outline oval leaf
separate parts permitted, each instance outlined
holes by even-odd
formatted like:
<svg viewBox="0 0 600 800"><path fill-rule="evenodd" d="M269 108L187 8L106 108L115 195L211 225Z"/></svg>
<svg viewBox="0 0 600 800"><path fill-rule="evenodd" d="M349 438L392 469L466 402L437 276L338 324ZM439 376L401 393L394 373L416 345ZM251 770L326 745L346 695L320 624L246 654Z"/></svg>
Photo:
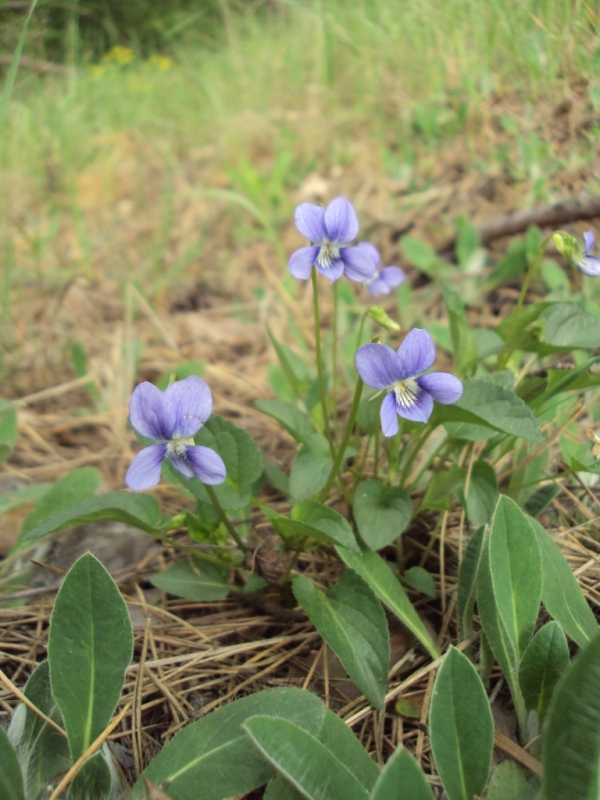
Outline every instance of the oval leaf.
<svg viewBox="0 0 600 800"><path fill-rule="evenodd" d="M183 598L200 601L217 601L226 597L233 588L229 582L229 570L206 562L202 559L192 555L187 559L175 562L162 572L152 575L148 578L153 585L161 590Z"/></svg>
<svg viewBox="0 0 600 800"><path fill-rule="evenodd" d="M483 547L485 527L482 526L472 533L462 558L458 575L457 594L457 608L462 639L466 639L471 635L474 605L475 589Z"/></svg>
<svg viewBox="0 0 600 800"><path fill-rule="evenodd" d="M503 761L497 766L492 775L487 792L486 800L519 800L520 790L526 785L527 780L523 772L516 762L512 761Z"/></svg>
<svg viewBox="0 0 600 800"><path fill-rule="evenodd" d="M25 800L23 781L19 764L15 751L8 738L6 731L0 725L0 796L5 800Z"/></svg>
<svg viewBox="0 0 600 800"><path fill-rule="evenodd" d="M51 619L48 646L52 692L60 708L68 736L73 759L78 759L109 723L121 695L126 669L130 662L133 650L133 635L127 608L116 585L104 567L95 557L88 553L77 561L66 576L56 599Z"/></svg>
<svg viewBox="0 0 600 800"><path fill-rule="evenodd" d="M358 551L359 547L353 532L347 520L334 510L323 504L313 500L305 500L296 504L292 509L290 518L270 513L268 515L277 531L285 538L290 538L300 543L303 539L313 539L317 541L338 545Z"/></svg>
<svg viewBox="0 0 600 800"><path fill-rule="evenodd" d="M516 503L506 496L500 496L491 524L489 539L489 562L495 601L500 616L518 656L523 653L531 638L539 612L542 589L542 566L540 549L530 521Z"/></svg>
<svg viewBox="0 0 600 800"><path fill-rule="evenodd" d="M310 800L368 800L369 796L368 792L347 767L326 747L315 737L300 727L285 719L261 715L248 719L244 726L256 746L267 760L297 789Z"/></svg>
<svg viewBox="0 0 600 800"><path fill-rule="evenodd" d="M559 623L567 635L582 648L598 634L599 626L571 569L558 545L537 520L531 519L532 527L536 535L542 556L543 572L542 601L550 615Z"/></svg>
<svg viewBox="0 0 600 800"><path fill-rule="evenodd" d="M543 721L555 686L562 674L569 665L569 650L565 636L557 622L549 622L537 631L524 653L519 670L519 683L528 710L537 712L540 725Z"/></svg>
<svg viewBox="0 0 600 800"><path fill-rule="evenodd" d="M351 570L346 570L336 585L326 592L321 591L306 577L296 577L293 582L294 595L324 639L336 654L350 677L372 705L379 709L383 708L390 654L387 622L381 605L369 587Z"/></svg>
<svg viewBox="0 0 600 800"><path fill-rule="evenodd" d="M90 498L78 503L55 515L28 531L16 544L14 550L19 551L52 533L87 523L111 520L120 521L151 533L155 532L160 515L160 507L158 501L149 495L126 492L111 492L100 496Z"/></svg>
<svg viewBox="0 0 600 800"><path fill-rule="evenodd" d="M415 636L423 645L433 658L439 657L439 652L428 632L405 592L399 581L385 561L376 553L365 548L359 554L344 548L337 548L338 554L348 567L357 573L380 599Z"/></svg>
<svg viewBox="0 0 600 800"><path fill-rule="evenodd" d="M412 516L412 504L408 493L395 487L385 487L381 481L372 479L361 482L355 489L353 500L353 507L355 519L360 535L369 548L373 550L378 550L386 546L396 539L407 528Z"/></svg>
<svg viewBox="0 0 600 800"><path fill-rule="evenodd" d="M597 800L600 783L600 635L597 635L587 647L579 653L556 689L550 706L542 750L542 761L544 772L544 795L547 800Z"/></svg>
<svg viewBox="0 0 600 800"><path fill-rule="evenodd" d="M372 793L371 800L434 800L434 796L423 771L416 760L412 757L404 747L399 746L388 761L383 769Z"/></svg>
<svg viewBox="0 0 600 800"><path fill-rule="evenodd" d="M311 497L324 487L329 477L333 464L327 440L319 434L313 434L306 439L296 456L291 467L289 488L294 501L299 501Z"/></svg>
<svg viewBox="0 0 600 800"><path fill-rule="evenodd" d="M433 689L429 718L429 728L432 750L438 772L449 800L473 800L474 796L481 795L489 777L494 740L494 726L488 699L483 686L475 668L468 658L451 646L438 672Z"/></svg>
<svg viewBox="0 0 600 800"><path fill-rule="evenodd" d="M264 784L274 775L275 770L258 751L241 726L250 717L259 714L281 716L294 722L311 732L317 732L321 726L326 708L318 697L300 689L283 688L260 692L240 699L196 721L177 733L165 746L141 775L132 791L132 799L141 800L146 797L143 777L159 786L167 781L169 787L168 792L175 800L198 800L198 788L202 786L202 800L220 800L243 794Z"/></svg>

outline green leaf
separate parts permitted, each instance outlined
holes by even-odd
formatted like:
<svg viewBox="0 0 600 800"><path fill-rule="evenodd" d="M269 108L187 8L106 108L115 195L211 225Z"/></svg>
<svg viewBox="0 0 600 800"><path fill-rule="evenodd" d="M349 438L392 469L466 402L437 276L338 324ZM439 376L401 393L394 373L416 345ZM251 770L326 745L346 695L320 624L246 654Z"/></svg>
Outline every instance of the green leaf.
<svg viewBox="0 0 600 800"><path fill-rule="evenodd" d="M473 463L466 501L466 510L469 521L476 527L490 523L499 496L498 485L495 471L491 465L481 459Z"/></svg>
<svg viewBox="0 0 600 800"><path fill-rule="evenodd" d="M526 785L527 780L523 772L516 762L510 761L502 761L495 769L490 780L486 796L486 800L518 800L519 791Z"/></svg>
<svg viewBox="0 0 600 800"><path fill-rule="evenodd" d="M337 548L338 554L348 567L353 570L365 581L375 594L417 638L433 658L437 658L440 653L406 594L401 584L388 565L377 553L365 548L359 553L343 548Z"/></svg>
<svg viewBox="0 0 600 800"><path fill-rule="evenodd" d="M537 421L530 408L514 392L488 380L477 378L463 381L464 392L460 399L451 405L436 405L432 419L433 423L459 422L479 424L503 433L540 443L546 440L539 429Z"/></svg>
<svg viewBox="0 0 600 800"><path fill-rule="evenodd" d="M221 800L246 793L264 784L273 777L275 770L256 749L251 740L241 727L248 718L260 714L282 717L301 726L313 734L321 728L326 709L320 699L309 692L293 688L281 688L261 692L241 698L183 728L162 749L140 776L132 791L132 800L143 800L146 796L143 780L144 776L157 786L168 781L170 795L179 800L198 800L198 788L202 786L202 800Z"/></svg>
<svg viewBox="0 0 600 800"><path fill-rule="evenodd" d="M596 348L600 339L600 320L579 306L571 303L556 303L543 311L539 319L545 323L542 332L542 341L556 349L567 350L578 348Z"/></svg>
<svg viewBox="0 0 600 800"><path fill-rule="evenodd" d="M69 789L67 797L68 800L111 800L116 796L113 790L111 770L107 762L104 752L99 751L86 760L75 777Z"/></svg>
<svg viewBox="0 0 600 800"><path fill-rule="evenodd" d="M311 434L306 440L298 452L292 464L290 475L290 492L295 501L303 500L314 495L325 486L333 465L327 440L319 434Z"/></svg>
<svg viewBox="0 0 600 800"><path fill-rule="evenodd" d="M314 500L304 500L294 506L291 511L291 518L280 515L268 514L277 531L285 538L290 538L297 541L307 538L331 544L335 544L358 551L360 549L348 521L340 514L327 506Z"/></svg>
<svg viewBox="0 0 600 800"><path fill-rule="evenodd" d="M304 796L287 781L282 775L278 774L268 784L263 796L263 800L304 800Z"/></svg>
<svg viewBox="0 0 600 800"><path fill-rule="evenodd" d="M447 469L432 474L421 504L421 509L429 509L442 511L450 509L450 500L452 493L464 484L466 477L466 471L456 465L453 465Z"/></svg>
<svg viewBox="0 0 600 800"><path fill-rule="evenodd" d="M530 519L532 527L536 535L542 556L543 578L541 599L548 612L561 626L567 635L582 648L598 634L599 626L569 565L556 542L537 520Z"/></svg>
<svg viewBox="0 0 600 800"><path fill-rule="evenodd" d="M401 577L402 582L406 585L432 598L436 598L437 592L434 578L429 571L422 567L415 565L406 571Z"/></svg>
<svg viewBox="0 0 600 800"><path fill-rule="evenodd" d="M244 727L263 756L297 789L310 800L368 800L369 794L364 787L341 761L313 735L286 719L262 715L252 717L245 722Z"/></svg>
<svg viewBox="0 0 600 800"><path fill-rule="evenodd" d="M260 478L263 470L262 454L258 446L249 433L231 421L213 414L194 438L196 444L209 447L219 453L225 464L227 476L224 483L213 487L223 508L227 510L237 510L243 508L249 502L252 484ZM201 501L210 503L210 499L204 486L198 479L185 479L184 485Z"/></svg>
<svg viewBox="0 0 600 800"><path fill-rule="evenodd" d="M26 504L38 502L44 495L54 484L45 481L44 483L34 484L10 491L10 490L0 496L0 515Z"/></svg>
<svg viewBox="0 0 600 800"><path fill-rule="evenodd" d="M85 500L57 514L29 531L17 541L13 550L19 551L50 534L72 527L84 524L109 520L120 521L151 533L155 532L160 515L160 507L157 500L150 495L125 492L111 492Z"/></svg>
<svg viewBox="0 0 600 800"><path fill-rule="evenodd" d="M432 750L436 766L449 800L473 800L474 796L481 795L489 777L494 741L494 725L487 695L475 668L467 657L451 645L439 670L434 684L429 717L429 731Z"/></svg>
<svg viewBox="0 0 600 800"><path fill-rule="evenodd" d="M310 386L310 381L308 369L302 360L295 352L285 345L277 341L267 324L267 332L275 350L287 382L295 400L298 400L303 398Z"/></svg>
<svg viewBox="0 0 600 800"><path fill-rule="evenodd" d="M372 435L376 433L381 428L380 415L380 403L376 402L372 397L363 397L360 402L357 417L358 424L367 434Z"/></svg>
<svg viewBox="0 0 600 800"><path fill-rule="evenodd" d="M290 434L297 442L304 442L312 432L312 426L310 418L307 413L298 408L296 405L278 400L257 400L255 404L258 410L278 421Z"/></svg>
<svg viewBox="0 0 600 800"><path fill-rule="evenodd" d="M500 496L491 524L489 539L489 561L495 601L498 613L519 658L530 642L538 615L542 592L542 564L540 548L529 518L509 497Z"/></svg>
<svg viewBox="0 0 600 800"><path fill-rule="evenodd" d="M485 527L481 526L471 534L460 565L457 588L457 608L462 640L471 636L473 630L472 626L476 583L483 550Z"/></svg>
<svg viewBox="0 0 600 800"><path fill-rule="evenodd" d="M474 331L468 321L464 304L459 294L447 284L442 284L442 292L448 315L453 346L454 361L456 374L460 376L471 374L477 363L479 355Z"/></svg>
<svg viewBox="0 0 600 800"><path fill-rule="evenodd" d="M10 742L7 734L3 727L0 726L0 763L2 767L0 770L0 797L4 800L25 800L23 780L17 756Z"/></svg>
<svg viewBox="0 0 600 800"><path fill-rule="evenodd" d="M51 619L48 646L52 692L61 711L68 737L73 759L77 759L102 732L109 722L121 695L126 670L131 660L133 649L133 635L127 608L115 583L102 564L88 552L74 564L65 578L56 599Z"/></svg>
<svg viewBox="0 0 600 800"><path fill-rule="evenodd" d="M9 456L14 446L17 436L17 413L13 404L1 398L0 399L0 463L4 462Z"/></svg>
<svg viewBox="0 0 600 800"><path fill-rule="evenodd" d="M566 637L557 622L551 621L538 630L523 655L519 670L519 682L526 706L529 711L536 711L541 727L555 686L562 674L569 665L570 658Z"/></svg>
<svg viewBox="0 0 600 800"><path fill-rule="evenodd" d="M31 530L37 526L95 494L103 477L99 471L90 467L85 467L71 472L56 482L48 492L40 499L35 508L24 520L18 538L22 539Z"/></svg>
<svg viewBox="0 0 600 800"><path fill-rule="evenodd" d="M372 792L370 800L434 800L434 796L423 771L417 762L401 744L386 763Z"/></svg>
<svg viewBox="0 0 600 800"><path fill-rule="evenodd" d="M390 654L387 622L381 605L369 587L352 570L346 570L336 584L326 592L321 591L307 578L299 576L294 579L292 588L295 596L323 638L337 655L349 676L373 706L380 710L383 706L386 688Z"/></svg>
<svg viewBox="0 0 600 800"><path fill-rule="evenodd" d="M578 655L555 690L550 707L542 748L542 761L544 773L543 789L546 800L597 800L600 786L600 635L597 635Z"/></svg>
<svg viewBox="0 0 600 800"><path fill-rule="evenodd" d="M406 260L420 271L427 275L434 277L438 275L440 267L440 260L435 250L423 241L411 236L404 236L400 241L400 248Z"/></svg>
<svg viewBox="0 0 600 800"><path fill-rule="evenodd" d="M289 476L275 464L267 460L265 460L264 467L265 475L268 482L274 489L285 495L289 495Z"/></svg>
<svg viewBox="0 0 600 800"><path fill-rule="evenodd" d="M558 484L553 482L540 487L531 494L525 503L524 510L529 516L534 517L538 516L560 492L562 487Z"/></svg>
<svg viewBox="0 0 600 800"><path fill-rule="evenodd" d="M57 775L68 770L72 763L68 742L66 738L25 705L21 704L15 711L8 732L9 737L15 747L22 766L27 797L37 798L42 788L49 784ZM62 727L63 723L58 706L51 693L49 664L48 660L44 660L36 668L28 680L23 694L44 714Z"/></svg>
<svg viewBox="0 0 600 800"><path fill-rule="evenodd" d="M372 479L361 482L355 489L353 500L354 515L360 535L369 548L373 550L379 550L392 542L405 531L412 517L412 504L408 493L395 487L384 487L383 481Z"/></svg>
<svg viewBox="0 0 600 800"><path fill-rule="evenodd" d="M148 578L153 585L161 590L183 598L200 601L216 601L226 598L232 589L229 579L229 570L209 563L198 557L191 555L186 559L173 563L163 571L149 576Z"/></svg>

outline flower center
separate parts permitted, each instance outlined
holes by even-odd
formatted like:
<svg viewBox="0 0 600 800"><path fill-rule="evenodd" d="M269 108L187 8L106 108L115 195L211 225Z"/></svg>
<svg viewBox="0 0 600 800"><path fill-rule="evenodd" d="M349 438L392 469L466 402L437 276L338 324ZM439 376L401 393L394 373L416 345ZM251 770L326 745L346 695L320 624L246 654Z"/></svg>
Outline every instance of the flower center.
<svg viewBox="0 0 600 800"><path fill-rule="evenodd" d="M326 242L321 245L316 259L319 266L325 269L329 269L334 261L338 260L340 256L340 248L336 243Z"/></svg>
<svg viewBox="0 0 600 800"><path fill-rule="evenodd" d="M415 407L420 389L418 383L412 378L408 378L404 380L396 382L392 387L395 394L397 403L405 408L410 408Z"/></svg>
<svg viewBox="0 0 600 800"><path fill-rule="evenodd" d="M167 455L176 459L185 458L186 450L187 446L195 444L194 443L193 439L174 438L167 443Z"/></svg>

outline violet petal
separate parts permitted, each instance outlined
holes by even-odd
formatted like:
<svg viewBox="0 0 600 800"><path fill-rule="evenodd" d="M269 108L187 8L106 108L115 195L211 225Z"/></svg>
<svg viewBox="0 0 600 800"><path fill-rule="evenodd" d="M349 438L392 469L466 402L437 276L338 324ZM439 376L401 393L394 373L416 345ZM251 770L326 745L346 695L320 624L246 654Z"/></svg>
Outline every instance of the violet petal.
<svg viewBox="0 0 600 800"><path fill-rule="evenodd" d="M397 356L391 348L383 344L369 343L360 347L356 353L355 360L357 370L364 383L378 390L387 389L401 378Z"/></svg>
<svg viewBox="0 0 600 800"><path fill-rule="evenodd" d="M402 268L395 266L387 266L380 270L380 278L384 280L388 287L394 288L402 284L406 279L406 274Z"/></svg>
<svg viewBox="0 0 600 800"><path fill-rule="evenodd" d="M226 475L226 470L225 465L220 455L212 449L204 446L191 446L186 449L186 455L194 475L205 484L212 485L220 484L224 482Z"/></svg>
<svg viewBox="0 0 600 800"><path fill-rule="evenodd" d="M346 198L338 197L331 201L325 210L324 219L324 223L328 241L340 244L346 244L350 242L357 236L359 229L359 224L357 216L353 206Z"/></svg>
<svg viewBox="0 0 600 800"><path fill-rule="evenodd" d="M459 379L449 373L439 372L433 372L422 376L416 381L419 386L433 397L433 399L442 404L450 404L456 402L461 396L463 392L463 384Z"/></svg>
<svg viewBox="0 0 600 800"><path fill-rule="evenodd" d="M296 250L289 259L288 268L291 274L296 278L302 280L307 280L310 278L312 267L315 262L320 248L313 246L308 246Z"/></svg>
<svg viewBox="0 0 600 800"><path fill-rule="evenodd" d="M134 491L141 491L152 487L158 484L161 474L161 466L167 450L167 444L158 444L148 446L141 450L135 457L127 471L125 479L127 486Z"/></svg>
<svg viewBox="0 0 600 800"><path fill-rule="evenodd" d="M143 382L134 388L129 405L129 415L132 426L140 435L153 440L167 440L171 438L176 421L175 410L170 400L155 386L148 382Z"/></svg>
<svg viewBox="0 0 600 800"><path fill-rule="evenodd" d="M576 262L577 267L582 274L591 277L600 277L600 258L589 255L584 257Z"/></svg>
<svg viewBox="0 0 600 800"><path fill-rule="evenodd" d="M377 269L379 265L380 261L380 254L377 248L369 242L361 242L355 246L359 248L366 253L370 254L371 257L375 265L375 269Z"/></svg>
<svg viewBox="0 0 600 800"><path fill-rule="evenodd" d="M364 285L372 296L385 295L389 295L391 291L390 286L383 279L377 276L372 279L366 281Z"/></svg>
<svg viewBox="0 0 600 800"><path fill-rule="evenodd" d="M194 436L211 415L212 409L212 394L207 382L195 375L191 375L183 380L171 383L164 393L172 402L176 415L176 423L172 438L181 438L186 439Z"/></svg>
<svg viewBox="0 0 600 800"><path fill-rule="evenodd" d="M585 252L586 257L594 246L595 240L595 236L592 230L584 232L584 238L586 247Z"/></svg>
<svg viewBox="0 0 600 800"><path fill-rule="evenodd" d="M396 402L396 410L399 415L411 421L418 422L427 422L433 410L433 398L425 389L418 392L414 405L408 407Z"/></svg>
<svg viewBox="0 0 600 800"><path fill-rule="evenodd" d="M376 269L376 265L373 260L372 254L364 248L352 246L340 249L340 256L344 263L344 274L349 280L362 282L374 276Z"/></svg>
<svg viewBox="0 0 600 800"><path fill-rule="evenodd" d="M391 392L386 395L381 405L380 412L380 417L383 435L389 437L396 435L399 429L395 396L394 392Z"/></svg>
<svg viewBox="0 0 600 800"><path fill-rule="evenodd" d="M330 265L326 267L322 267L317 260L316 265L318 271L332 282L334 282L344 275L344 263L341 259L333 260Z"/></svg>
<svg viewBox="0 0 600 800"><path fill-rule="evenodd" d="M318 205L307 202L298 205L295 211L295 223L298 230L311 242L317 244L322 243L326 238L326 231L324 221L325 209Z"/></svg>
<svg viewBox="0 0 600 800"><path fill-rule="evenodd" d="M188 445L186 448L186 454L183 456L176 456L169 453L168 457L173 467L176 469L187 478L193 478L195 476L190 463L187 457L187 451L192 448Z"/></svg>
<svg viewBox="0 0 600 800"><path fill-rule="evenodd" d="M432 338L426 330L415 328L409 332L400 346L397 351L397 356L399 360L401 368L401 378L413 377L423 372L432 366L435 360L435 350Z"/></svg>

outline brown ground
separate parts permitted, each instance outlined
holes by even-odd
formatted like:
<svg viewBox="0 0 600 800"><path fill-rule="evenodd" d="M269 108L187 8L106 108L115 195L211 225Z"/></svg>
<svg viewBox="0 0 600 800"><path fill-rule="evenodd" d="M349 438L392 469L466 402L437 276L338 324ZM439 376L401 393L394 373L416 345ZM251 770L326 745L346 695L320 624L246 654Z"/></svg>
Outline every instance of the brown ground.
<svg viewBox="0 0 600 800"><path fill-rule="evenodd" d="M208 238L201 257L193 262L176 286L158 287L150 304L129 282L124 288L102 245L93 250L91 266L51 290L49 280L26 282L14 291L11 329L4 331L5 391L19 406L19 439L11 459L0 468L2 486L56 479L78 466L91 465L103 471L104 490L123 488L123 475L137 445L127 425L127 399L136 381L155 379L184 360L205 359L217 413L233 419L256 437L265 454L285 466L294 454L291 440L254 408L255 399L272 396L266 376L268 364L276 362L264 329L266 319L277 337L289 341L290 315L311 341L310 287L287 291L281 284L285 271L273 247L256 233L239 246L231 232L231 218L241 219L225 201L189 196L186 190L206 178L219 189L227 184L198 157L177 171L177 217L160 268L161 275L201 228ZM111 565L128 600L136 632L136 649L122 701L133 705L111 737L125 778L131 782L168 737L187 722L244 693L279 685L303 686L318 692L349 724L380 764L401 741L415 754L428 773L432 773L425 721L436 667L391 619L393 648L386 712L375 713L358 693L301 612L294 613L288 600L271 591L260 606L235 598L219 603L195 603L164 597L144 580L175 555L119 528L78 532L53 550L38 553L38 559L55 567L38 567L36 592L16 586L26 606L0 609L0 667L21 689L35 664L43 658L57 571L68 567L82 541L110 550ZM451 237L459 214L477 222L532 204L529 181L518 181L497 165L481 173L474 165L494 136L499 147L503 137L494 121L498 110L491 103L474 153L452 143L433 158L424 157L420 171L433 182L430 189L410 196L401 182L383 179L372 166L368 149L358 152L355 169L309 176L293 200L327 200L341 193L353 198L366 233L383 251L384 263L401 263L397 241L399 232L420 236L442 250ZM95 237L111 236L111 247L135 256L157 221L152 212L140 216L140 170L146 187L157 179L143 142L127 136L113 143L113 162L86 166L77 182L80 201ZM566 485L546 517L548 526L563 532L560 540L591 602L597 606L600 568L598 541L581 532L581 524L598 515L595 495ZM440 543L432 548L426 563L437 579L439 594L437 601L415 600L442 648L458 639L454 612L456 569L464 521L459 510L443 516ZM541 109L536 129L552 133L557 160L585 144L586 131L597 121L579 105L576 86L562 104ZM590 162L553 172L546 185L547 201L565 200L599 184L600 160L597 154ZM515 723L495 674L498 758L511 755L534 772L540 765L515 742ZM100 392L103 408L93 409L82 379L76 378L66 352L73 341L83 342L89 356L89 376ZM322 585L330 585L340 568L324 553L302 558L298 566ZM67 220L40 275L76 256L77 241ZM407 559L418 564L436 522L430 517L418 521L406 537ZM5 515L0 532L0 553L6 552L27 509ZM426 319L443 316L438 294L425 285L415 290L416 301L427 299ZM0 720L5 723L18 701L12 691L0 683ZM163 484L152 491L171 512L177 509L180 497ZM300 244L300 237L289 222L279 236L286 254ZM410 699L417 707L416 716L401 716L395 709L399 699ZM481 324L494 324L489 302L473 312ZM505 287L501 304L514 302L515 288ZM566 228L578 234L595 223L572 223ZM134 342L142 343L140 362L134 370ZM416 288L422 279L409 268L410 280ZM492 249L503 253L507 240L498 240ZM506 104L502 113L520 112ZM323 294L324 315L331 311Z"/></svg>

